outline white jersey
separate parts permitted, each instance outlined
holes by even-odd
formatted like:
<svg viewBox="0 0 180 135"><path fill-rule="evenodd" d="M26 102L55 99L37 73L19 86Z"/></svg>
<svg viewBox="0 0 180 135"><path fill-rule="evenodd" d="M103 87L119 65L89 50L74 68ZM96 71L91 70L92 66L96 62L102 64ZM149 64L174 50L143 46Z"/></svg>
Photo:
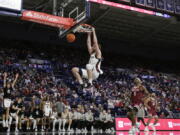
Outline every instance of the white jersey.
<svg viewBox="0 0 180 135"><path fill-rule="evenodd" d="M44 106L44 110L45 116L49 116L52 111L51 104L50 102L45 102Z"/></svg>
<svg viewBox="0 0 180 135"><path fill-rule="evenodd" d="M89 63L87 63L95 66L99 61L100 60L96 58L96 53L92 53L90 56Z"/></svg>
<svg viewBox="0 0 180 135"><path fill-rule="evenodd" d="M51 107L51 103L49 102L45 102L44 106L44 110L52 108Z"/></svg>
<svg viewBox="0 0 180 135"><path fill-rule="evenodd" d="M93 121L94 119L93 114L91 113L87 113L89 112L85 113L85 119L88 121Z"/></svg>
<svg viewBox="0 0 180 135"><path fill-rule="evenodd" d="M89 63L87 63L93 66L93 70L95 70L101 74L103 73L101 69L101 63L102 59L98 59L96 56L96 53L92 53L90 56Z"/></svg>

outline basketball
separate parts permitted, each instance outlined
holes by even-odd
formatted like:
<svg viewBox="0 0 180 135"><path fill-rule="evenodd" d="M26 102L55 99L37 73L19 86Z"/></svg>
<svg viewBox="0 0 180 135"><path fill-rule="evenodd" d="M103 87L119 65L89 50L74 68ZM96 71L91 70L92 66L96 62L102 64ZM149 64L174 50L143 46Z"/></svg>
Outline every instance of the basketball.
<svg viewBox="0 0 180 135"><path fill-rule="evenodd" d="M66 38L69 43L70 43L74 42L76 38L74 34L70 33L72 34L67 34Z"/></svg>

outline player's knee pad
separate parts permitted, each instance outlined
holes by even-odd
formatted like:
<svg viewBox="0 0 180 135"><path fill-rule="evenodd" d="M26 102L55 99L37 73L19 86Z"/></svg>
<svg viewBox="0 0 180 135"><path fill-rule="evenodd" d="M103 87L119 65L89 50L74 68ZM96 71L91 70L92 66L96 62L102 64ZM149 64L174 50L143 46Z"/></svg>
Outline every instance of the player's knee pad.
<svg viewBox="0 0 180 135"><path fill-rule="evenodd" d="M86 67L87 70L93 70L93 66L91 64L87 64Z"/></svg>

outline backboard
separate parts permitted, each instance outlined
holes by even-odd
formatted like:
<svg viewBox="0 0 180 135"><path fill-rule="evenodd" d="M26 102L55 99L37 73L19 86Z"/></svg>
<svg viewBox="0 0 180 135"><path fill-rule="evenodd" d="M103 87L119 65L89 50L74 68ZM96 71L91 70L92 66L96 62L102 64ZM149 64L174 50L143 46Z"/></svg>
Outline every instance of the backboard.
<svg viewBox="0 0 180 135"><path fill-rule="evenodd" d="M59 29L59 37L62 38L66 35L74 30L81 24L86 22L90 16L90 2L87 0L62 0L61 4L60 2L60 7L58 7L57 11L57 15L61 17L70 18L72 18L74 20L74 24L71 28L65 29Z"/></svg>

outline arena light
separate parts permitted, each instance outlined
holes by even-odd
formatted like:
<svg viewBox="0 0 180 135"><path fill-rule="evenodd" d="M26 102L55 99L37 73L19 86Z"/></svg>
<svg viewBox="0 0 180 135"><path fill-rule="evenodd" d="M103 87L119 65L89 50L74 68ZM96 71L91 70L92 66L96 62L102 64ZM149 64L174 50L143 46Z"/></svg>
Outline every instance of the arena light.
<svg viewBox="0 0 180 135"><path fill-rule="evenodd" d="M156 14L155 13L155 12L148 10L143 9L130 6L122 4L111 2L104 0L90 0L88 1L95 2L101 4L102 4L115 7L129 10L138 12L147 14L152 15Z"/></svg>
<svg viewBox="0 0 180 135"><path fill-rule="evenodd" d="M156 12L149 10L139 8L126 5L117 3L111 2L104 0L86 0L88 1L97 3L106 5L115 7L124 9L134 11L141 13L152 15L155 15L160 16L158 12ZM164 17L164 14L162 14L162 17L169 18L170 16L165 15Z"/></svg>
<svg viewBox="0 0 180 135"><path fill-rule="evenodd" d="M21 11L22 7L22 0L0 0L0 8L11 10Z"/></svg>

